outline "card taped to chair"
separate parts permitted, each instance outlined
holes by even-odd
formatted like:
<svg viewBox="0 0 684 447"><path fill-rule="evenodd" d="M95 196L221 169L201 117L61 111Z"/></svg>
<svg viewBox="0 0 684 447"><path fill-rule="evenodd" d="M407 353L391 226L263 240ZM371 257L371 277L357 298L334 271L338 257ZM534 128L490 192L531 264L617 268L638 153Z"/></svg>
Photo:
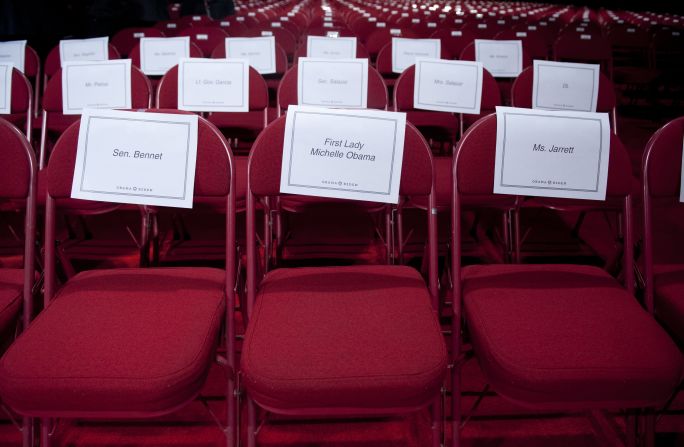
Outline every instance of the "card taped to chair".
<svg viewBox="0 0 684 447"><path fill-rule="evenodd" d="M59 44L60 60L62 64L69 61L101 61L109 59L108 37L101 37L97 38L66 40L61 40Z"/></svg>
<svg viewBox="0 0 684 447"><path fill-rule="evenodd" d="M154 75L159 76L163 75L172 67L178 64L180 59L190 57L190 36L182 37L162 37L140 38L140 69L147 75Z"/></svg>
<svg viewBox="0 0 684 447"><path fill-rule="evenodd" d="M349 110L318 108L292 105L287 111L280 191L284 193L387 203L397 203L403 158L406 117L404 113L369 110Z"/></svg>
<svg viewBox="0 0 684 447"><path fill-rule="evenodd" d="M368 92L368 59L334 59L300 58L298 64L298 73L297 96L299 105L318 106L340 108L366 108Z"/></svg>
<svg viewBox="0 0 684 447"><path fill-rule="evenodd" d="M234 38L229 37L225 39L226 58L230 59L232 58L247 59L252 67L253 67L261 74L271 74L276 73L276 59L275 52L276 44L274 36Z"/></svg>
<svg viewBox="0 0 684 447"><path fill-rule="evenodd" d="M494 77L510 77L514 78L518 76L522 70L523 63L522 58L523 51L521 40L494 40L474 39L475 53L475 60L483 63L484 68L488 70Z"/></svg>
<svg viewBox="0 0 684 447"><path fill-rule="evenodd" d="M599 82L600 64L590 64L559 62L534 60L533 69L532 109L558 110L568 110L590 112L596 112L599 89Z"/></svg>
<svg viewBox="0 0 684 447"><path fill-rule="evenodd" d="M414 86L414 108L418 109L444 112L476 114L480 113L482 90L483 68L480 62L417 58L416 62Z"/></svg>
<svg viewBox="0 0 684 447"><path fill-rule="evenodd" d="M401 73L407 68L415 63L416 58L434 58L439 59L441 55L441 41L438 39L416 39L393 37L391 42L392 48L392 71L395 73Z"/></svg>
<svg viewBox="0 0 684 447"><path fill-rule="evenodd" d="M533 196L599 200L605 200L610 150L610 128L608 114L602 113L558 111L544 111L507 107L497 107L496 159L495 164L494 193Z"/></svg>
<svg viewBox="0 0 684 447"><path fill-rule="evenodd" d="M245 59L222 59L182 58L179 63L177 101L178 109L183 110L202 112L249 112L249 62Z"/></svg>
<svg viewBox="0 0 684 447"><path fill-rule="evenodd" d="M62 92L63 114L67 115L80 114L84 108L103 109L130 109L132 101L131 94L131 59L119 59L118 60L65 62L62 69Z"/></svg>
<svg viewBox="0 0 684 447"><path fill-rule="evenodd" d="M91 109L84 109L81 119L71 197L81 199L120 203L192 208L197 148L198 116L193 114L170 114Z"/></svg>
<svg viewBox="0 0 684 447"><path fill-rule="evenodd" d="M12 92L13 64L11 63L0 63L0 114L6 115L11 113Z"/></svg>
<svg viewBox="0 0 684 447"><path fill-rule="evenodd" d="M0 63L12 63L17 69L23 73L25 69L25 58L27 41L25 40L0 42Z"/></svg>
<svg viewBox="0 0 684 447"><path fill-rule="evenodd" d="M335 59L352 59L356 57L357 40L356 37L335 37L311 36L307 36L307 57L312 58Z"/></svg>

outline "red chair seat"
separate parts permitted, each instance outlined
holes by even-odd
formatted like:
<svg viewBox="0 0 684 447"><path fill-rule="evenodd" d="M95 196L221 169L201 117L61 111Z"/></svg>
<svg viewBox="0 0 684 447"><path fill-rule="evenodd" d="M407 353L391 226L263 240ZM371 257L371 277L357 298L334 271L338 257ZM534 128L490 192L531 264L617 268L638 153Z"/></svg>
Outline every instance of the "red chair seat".
<svg viewBox="0 0 684 447"><path fill-rule="evenodd" d="M225 272L211 268L169 269L88 271L75 276L60 290L52 303L13 344L0 361L0 390L3 401L21 414L33 416L107 416L163 413L194 398L201 388L211 363L225 309L223 291Z"/></svg>
<svg viewBox="0 0 684 447"><path fill-rule="evenodd" d="M23 269L11 269L0 269L0 332L4 332L10 324L15 321L21 307L23 290Z"/></svg>
<svg viewBox="0 0 684 447"><path fill-rule="evenodd" d="M444 342L430 303L430 296L419 273L406 266L355 266L348 267L278 269L267 275L258 294L245 339L242 358L244 382L250 394L259 405L284 411L310 410L320 408L414 408L430 403L442 384L447 358Z"/></svg>
<svg viewBox="0 0 684 447"><path fill-rule="evenodd" d="M520 265L467 266L463 271L463 299L466 317L477 357L485 376L495 391L517 402L540 408L578 409L647 407L665 402L681 379L681 354L669 337L655 321L618 282L597 267L573 265L524 266Z"/></svg>
<svg viewBox="0 0 684 447"><path fill-rule="evenodd" d="M655 266L655 311L658 318L677 339L680 343L684 343L684 266L679 265L663 267Z"/></svg>

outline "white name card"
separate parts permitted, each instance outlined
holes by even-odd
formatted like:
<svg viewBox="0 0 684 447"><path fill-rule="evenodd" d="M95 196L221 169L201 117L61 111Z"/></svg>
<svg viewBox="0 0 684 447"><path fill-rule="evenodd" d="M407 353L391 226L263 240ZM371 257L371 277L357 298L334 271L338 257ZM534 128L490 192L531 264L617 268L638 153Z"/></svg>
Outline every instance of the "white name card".
<svg viewBox="0 0 684 447"><path fill-rule="evenodd" d="M680 186L680 199L679 197L680 202L684 202L684 140L683 138L682 147L682 151L683 155L681 171Z"/></svg>
<svg viewBox="0 0 684 447"><path fill-rule="evenodd" d="M131 89L131 59L123 59L122 60L65 62L62 68L62 92L63 114L68 115L81 114L83 109L113 109L117 108L130 109L132 104Z"/></svg>
<svg viewBox="0 0 684 447"><path fill-rule="evenodd" d="M475 57L476 61L482 62L484 67L495 77L517 77L522 70L522 44L520 40L489 40L475 39Z"/></svg>
<svg viewBox="0 0 684 447"><path fill-rule="evenodd" d="M179 60L190 56L190 36L183 37L157 38L140 38L140 52L141 70L148 75L163 75L172 67L178 64Z"/></svg>
<svg viewBox="0 0 684 447"><path fill-rule="evenodd" d="M295 106L291 106L287 112L280 191L284 193L388 203L397 203L402 166L406 117L404 113L369 110L340 110Z"/></svg>
<svg viewBox="0 0 684 447"><path fill-rule="evenodd" d="M418 58L416 62L414 90L414 108L419 109L457 113L480 114L480 109L482 88L483 68L481 62L443 60L437 59L426 59Z"/></svg>
<svg viewBox="0 0 684 447"><path fill-rule="evenodd" d="M11 114L11 100L13 63L0 63L0 114Z"/></svg>
<svg viewBox="0 0 684 447"><path fill-rule="evenodd" d="M408 67L415 63L416 58L430 58L439 59L441 54L441 41L438 39L420 39L398 38L392 38L392 71L396 73L402 73Z"/></svg>
<svg viewBox="0 0 684 447"><path fill-rule="evenodd" d="M312 58L343 59L352 59L356 57L357 40L356 37L336 37L336 38L317 36L307 36L307 57Z"/></svg>
<svg viewBox="0 0 684 447"><path fill-rule="evenodd" d="M596 112L599 84L599 78L600 64L588 64L557 62L534 60L534 69L532 99L532 107L536 109L559 110L569 110L591 112Z"/></svg>
<svg viewBox="0 0 684 447"><path fill-rule="evenodd" d="M298 64L298 104L303 105L342 108L367 108L368 72L368 59L334 59L306 58L300 57Z"/></svg>
<svg viewBox="0 0 684 447"><path fill-rule="evenodd" d="M497 136L494 187L494 193L533 196L605 200L610 148L610 128L608 115L604 113L557 111L547 111L543 113L530 109L497 107Z"/></svg>
<svg viewBox="0 0 684 447"><path fill-rule="evenodd" d="M273 36L261 36L263 37L230 38L225 38L226 54L226 58L238 58L248 60L250 65L256 69L261 74L271 74L276 72L275 39Z"/></svg>
<svg viewBox="0 0 684 447"><path fill-rule="evenodd" d="M25 62L25 55L27 40L22 40L20 41L0 42L0 63L12 63L19 71L24 72Z"/></svg>
<svg viewBox="0 0 684 447"><path fill-rule="evenodd" d="M71 61L103 61L109 59L108 46L108 37L72 40L61 40L59 44L60 60L61 64Z"/></svg>
<svg viewBox="0 0 684 447"><path fill-rule="evenodd" d="M197 143L198 116L194 114L169 114L85 109L81 119L71 197L81 199L123 203L191 208L193 199Z"/></svg>
<svg viewBox="0 0 684 447"><path fill-rule="evenodd" d="M232 112L249 112L249 61L242 59L217 59L183 58L179 61L178 78L178 109L198 112L209 111Z"/></svg>

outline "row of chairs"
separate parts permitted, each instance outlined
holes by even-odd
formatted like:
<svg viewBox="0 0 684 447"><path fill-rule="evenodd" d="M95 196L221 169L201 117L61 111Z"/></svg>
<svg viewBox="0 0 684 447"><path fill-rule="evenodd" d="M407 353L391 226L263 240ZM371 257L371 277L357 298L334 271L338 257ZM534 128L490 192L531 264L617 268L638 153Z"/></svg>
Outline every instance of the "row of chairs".
<svg viewBox="0 0 684 447"><path fill-rule="evenodd" d="M122 418L155 417L175 410L196 399L215 359L225 370L228 412L223 427L228 443L235 440L238 402L235 396L238 378L247 393L249 445L255 445L259 414L266 412L299 416L367 416L410 413L430 407L435 443L443 438L442 402L449 364L451 371L453 445L458 445L460 418L460 369L466 356L461 335L467 336L492 390L527 407L558 411L628 410L628 431L642 415L652 429L654 411L666 402L677 387L682 375L681 355L675 344L634 298L634 239L630 159L617 137L612 136L607 201L598 204L545 198L547 206L589 206L595 209L620 211L622 255L621 283L596 266L512 264L461 266L463 212L508 201L522 212L531 204L521 197L492 196L497 116L487 115L474 124L463 137L453 158L450 254L451 304L440 300L438 274L437 215L426 211L425 274L405 265L279 268L264 262L266 232L259 235L259 215L278 210L280 174L285 117L278 118L261 133L251 150L247 197L238 197L234 157L226 140L214 125L200 117L195 203L198 208L209 207L226 232L222 269L199 267L161 267L84 271L58 286L56 228L60 213L81 209L110 213L119 207L69 199L79 126L74 122L58 142L49 163L44 238L44 310L31 323L35 277L37 162L24 135L6 121L1 121L8 171L1 181L7 211L25 210L24 268L2 270L7 301L2 321L11 324L24 304L23 332L0 361L0 394L5 404L25 418L25 442L31 442L33 419L41 419L42 445L49 445L56 418ZM684 129L682 117L660 130L648 144L645 159L645 200L672 202L678 199L680 144ZM401 185L401 206L408 207L422 197L430 210L436 207L434 168L429 144L411 124L407 124ZM662 272L650 266L647 310L658 312L676 332L682 323L668 306L678 306L682 270L670 267ZM246 201L246 292L239 285L236 214L238 201ZM237 303L247 326L238 367L234 307ZM438 315L451 316L450 350L441 336ZM651 235L647 235L647 252L652 259ZM164 109L145 113L183 113Z"/></svg>

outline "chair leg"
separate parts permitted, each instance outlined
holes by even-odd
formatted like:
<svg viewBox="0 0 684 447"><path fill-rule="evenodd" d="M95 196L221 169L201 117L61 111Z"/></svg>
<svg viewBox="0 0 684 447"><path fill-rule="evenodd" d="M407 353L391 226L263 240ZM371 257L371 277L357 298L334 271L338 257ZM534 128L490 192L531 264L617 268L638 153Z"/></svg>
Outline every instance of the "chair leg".
<svg viewBox="0 0 684 447"><path fill-rule="evenodd" d="M443 427L442 423L443 417L443 403L442 394L441 392L438 398L437 397L431 407L432 421L431 429L432 431L432 443L433 447L442 447L443 431Z"/></svg>
<svg viewBox="0 0 684 447"><path fill-rule="evenodd" d="M226 427L224 431L226 439L226 447L236 447L236 435L238 432L236 425L237 418L236 414L238 410L236 391L236 387L234 378L233 371L230 371L229 374L227 390L227 416Z"/></svg>
<svg viewBox="0 0 684 447"><path fill-rule="evenodd" d="M48 418L42 418L41 421L41 447L50 447L51 445L50 433L51 429L51 420Z"/></svg>
<svg viewBox="0 0 684 447"><path fill-rule="evenodd" d="M251 398L247 395L247 415L248 419L247 424L247 447L256 447L257 413L256 405Z"/></svg>
<svg viewBox="0 0 684 447"><path fill-rule="evenodd" d="M636 447L637 445L638 430L637 429L637 418L635 414L629 411L625 418L625 429L626 447Z"/></svg>
<svg viewBox="0 0 684 447"><path fill-rule="evenodd" d="M460 447L461 404L460 379L460 358L454 355L454 364L452 374L452 388L451 392L452 400L452 447Z"/></svg>
<svg viewBox="0 0 684 447"><path fill-rule="evenodd" d="M22 447L33 447L34 441L34 428L33 419L24 416L22 423Z"/></svg>
<svg viewBox="0 0 684 447"><path fill-rule="evenodd" d="M642 445L644 447L655 447L656 423L656 417L653 411L648 408L641 417L643 420L643 432L640 437L643 440Z"/></svg>

